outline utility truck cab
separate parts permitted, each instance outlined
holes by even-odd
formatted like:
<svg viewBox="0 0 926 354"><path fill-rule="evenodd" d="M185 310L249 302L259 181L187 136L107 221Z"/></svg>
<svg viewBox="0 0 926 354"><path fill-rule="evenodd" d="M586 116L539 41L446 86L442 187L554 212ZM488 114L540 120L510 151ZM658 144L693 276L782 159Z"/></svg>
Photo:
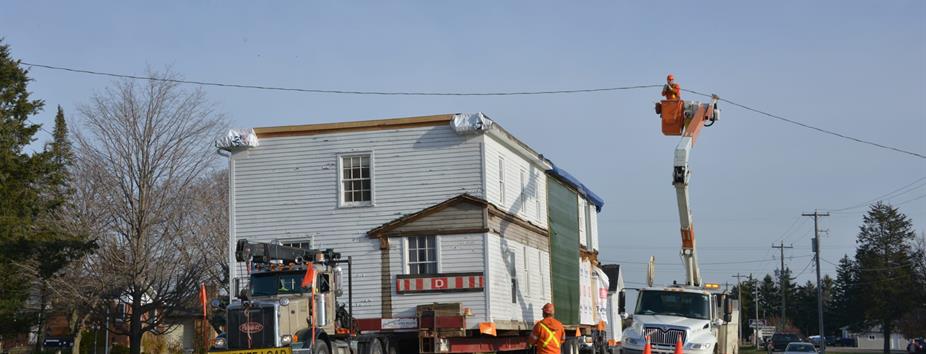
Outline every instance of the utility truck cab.
<svg viewBox="0 0 926 354"><path fill-rule="evenodd" d="M718 290L716 284L707 284L702 288L676 285L665 287L647 287L639 290L635 311L631 316L622 310L622 317L631 319L632 323L623 333L622 354L642 354L648 335L653 353L674 353L678 340L682 341L684 353L709 354L736 354L738 350L737 341L737 317L733 299Z"/></svg>

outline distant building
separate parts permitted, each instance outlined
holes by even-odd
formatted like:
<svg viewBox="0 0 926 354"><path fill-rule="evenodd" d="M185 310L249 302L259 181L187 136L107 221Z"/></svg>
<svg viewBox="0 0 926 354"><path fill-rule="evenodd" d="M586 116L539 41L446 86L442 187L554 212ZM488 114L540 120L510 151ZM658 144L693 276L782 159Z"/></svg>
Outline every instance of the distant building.
<svg viewBox="0 0 926 354"><path fill-rule="evenodd" d="M853 338L859 349L865 349L882 350L884 346L884 337L880 326L875 326L860 332L852 332L846 327L841 328L843 338ZM906 350L906 348L909 340L899 333L892 333L890 341L891 350Z"/></svg>

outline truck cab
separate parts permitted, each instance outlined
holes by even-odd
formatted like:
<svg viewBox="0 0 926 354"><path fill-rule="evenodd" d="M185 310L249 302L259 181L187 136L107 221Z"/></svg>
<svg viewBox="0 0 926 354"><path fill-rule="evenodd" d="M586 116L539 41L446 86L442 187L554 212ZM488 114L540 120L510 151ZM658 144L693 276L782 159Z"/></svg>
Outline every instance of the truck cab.
<svg viewBox="0 0 926 354"><path fill-rule="evenodd" d="M630 315L622 310L623 317L632 319L632 323L623 333L622 354L639 354L643 352L648 336L653 353L674 353L677 343L681 340L684 353L711 354L735 354L738 350L736 341L737 331L732 299L722 292L714 291L711 283L702 288L686 286L650 287L640 289L634 313Z"/></svg>

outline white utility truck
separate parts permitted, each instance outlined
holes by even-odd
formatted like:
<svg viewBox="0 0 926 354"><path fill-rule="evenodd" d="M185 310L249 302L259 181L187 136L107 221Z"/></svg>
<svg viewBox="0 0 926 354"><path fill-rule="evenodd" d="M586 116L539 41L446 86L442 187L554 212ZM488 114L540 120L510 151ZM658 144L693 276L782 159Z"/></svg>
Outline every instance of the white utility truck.
<svg viewBox="0 0 926 354"><path fill-rule="evenodd" d="M661 287L653 286L653 263L651 258L648 286L639 290L635 310L631 316L621 306L622 317L632 319L632 325L623 331L622 354L641 354L648 339L653 353L674 353L677 345L681 344L684 353L708 354L738 354L738 307L735 300L716 284L703 284L698 266L692 218L689 206L688 188L690 173L688 166L689 153L702 127L713 125L719 114L717 107L718 97L714 96L709 104L675 99L662 101L655 106L662 119L662 130L665 135L683 136L675 151L673 179L678 202L682 242L681 257L685 270L685 283Z"/></svg>

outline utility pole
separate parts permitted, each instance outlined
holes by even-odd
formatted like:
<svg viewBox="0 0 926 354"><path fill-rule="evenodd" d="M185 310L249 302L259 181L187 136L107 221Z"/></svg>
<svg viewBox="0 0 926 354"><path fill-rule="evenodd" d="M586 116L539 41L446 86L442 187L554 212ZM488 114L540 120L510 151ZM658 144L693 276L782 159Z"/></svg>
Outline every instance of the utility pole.
<svg viewBox="0 0 926 354"><path fill-rule="evenodd" d="M809 216L813 217L814 223L814 238L812 244L812 249L815 254L816 268L817 291L818 301L818 312L819 334L821 339L820 348L820 354L825 354L826 346L824 333L823 310L823 299L820 275L820 243L818 221L819 217L831 215L828 213L821 213L815 210L813 213L803 213L802 216Z"/></svg>
<svg viewBox="0 0 926 354"><path fill-rule="evenodd" d="M743 317L742 314L742 284L740 279L747 277L738 273L732 276L737 279L737 286L738 294L737 301L739 318L739 322L741 322ZM740 344L743 340L742 331L742 327L741 323L738 327L739 338Z"/></svg>
<svg viewBox="0 0 926 354"><path fill-rule="evenodd" d="M784 329L786 322L786 288L785 290L786 283L784 280L786 275L784 269L784 250L787 249L793 248L793 244L785 247L782 240L779 246L773 244L771 248L778 248L780 251L780 259L781 263L780 274L780 280L779 280L782 303L781 304L781 310L780 329Z"/></svg>
<svg viewBox="0 0 926 354"><path fill-rule="evenodd" d="M755 324L756 326L753 332L754 336L755 346L758 351L759 335L759 315L758 292L758 279L754 284L753 281L753 276L750 272L749 279L750 283L753 284L754 291L755 316Z"/></svg>

